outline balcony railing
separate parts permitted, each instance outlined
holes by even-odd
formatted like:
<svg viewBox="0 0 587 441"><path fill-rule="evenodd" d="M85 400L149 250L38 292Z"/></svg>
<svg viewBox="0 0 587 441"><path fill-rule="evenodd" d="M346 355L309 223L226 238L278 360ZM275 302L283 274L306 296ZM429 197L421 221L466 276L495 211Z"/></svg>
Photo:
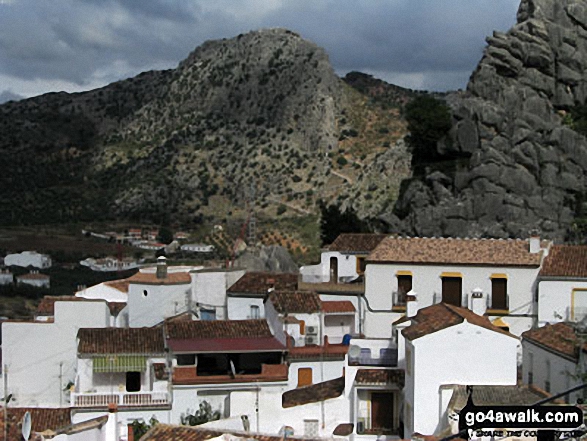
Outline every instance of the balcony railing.
<svg viewBox="0 0 587 441"><path fill-rule="evenodd" d="M567 310L567 320L573 322L578 322L580 321L587 316L587 307L568 307Z"/></svg>
<svg viewBox="0 0 587 441"><path fill-rule="evenodd" d="M356 366L373 366L392 367L397 366L398 358L398 353L397 349L391 348L379 348L378 357L373 357L371 348L361 348L359 356L351 356L349 353L349 365Z"/></svg>
<svg viewBox="0 0 587 441"><path fill-rule="evenodd" d="M173 383L184 385L207 384L239 383L254 382L287 381L288 377L288 366L285 364L261 364L261 374L255 374L215 375L198 375L196 366L176 366L173 371Z"/></svg>
<svg viewBox="0 0 587 441"><path fill-rule="evenodd" d="M393 309L396 309L401 310L406 308L406 293L405 293L401 291L393 291L392 293Z"/></svg>
<svg viewBox="0 0 587 441"><path fill-rule="evenodd" d="M488 296L487 299L487 310L498 310L509 311L509 297L510 296L506 295L504 300L502 301L496 301L494 305L492 296Z"/></svg>
<svg viewBox="0 0 587 441"><path fill-rule="evenodd" d="M71 403L73 407L96 408L105 408L111 404L115 404L119 406L136 407L146 407L169 406L171 403L171 398L169 393L165 391L154 392L130 392L108 393L91 392L87 393L81 393L71 392Z"/></svg>

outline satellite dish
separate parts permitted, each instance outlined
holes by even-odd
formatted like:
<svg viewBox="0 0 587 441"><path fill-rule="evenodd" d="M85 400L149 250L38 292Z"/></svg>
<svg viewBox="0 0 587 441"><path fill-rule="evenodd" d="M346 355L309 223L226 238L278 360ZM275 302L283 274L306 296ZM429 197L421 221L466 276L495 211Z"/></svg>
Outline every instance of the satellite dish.
<svg viewBox="0 0 587 441"><path fill-rule="evenodd" d="M361 352L361 348L359 346L355 345L350 345L348 353L350 357L354 358L359 357Z"/></svg>
<svg viewBox="0 0 587 441"><path fill-rule="evenodd" d="M31 415L29 411L25 412L25 413L23 417L22 426L22 435L25 441L28 441L31 433L32 422L31 421Z"/></svg>
<svg viewBox="0 0 587 441"><path fill-rule="evenodd" d="M233 379L236 375L236 371L235 366L232 360L229 360L230 366L231 371Z"/></svg>

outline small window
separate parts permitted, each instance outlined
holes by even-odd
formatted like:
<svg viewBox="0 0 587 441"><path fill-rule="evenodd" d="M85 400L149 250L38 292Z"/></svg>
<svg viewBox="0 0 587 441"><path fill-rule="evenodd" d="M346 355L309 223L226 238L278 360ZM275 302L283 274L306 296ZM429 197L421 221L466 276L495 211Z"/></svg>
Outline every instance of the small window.
<svg viewBox="0 0 587 441"><path fill-rule="evenodd" d="M442 302L456 306L460 307L462 303L462 277L442 277Z"/></svg>
<svg viewBox="0 0 587 441"><path fill-rule="evenodd" d="M141 373L139 372L127 372L126 375L126 391L129 392L139 392L141 389Z"/></svg>
<svg viewBox="0 0 587 441"><path fill-rule="evenodd" d="M259 306L255 305L251 305L250 308L250 318L253 319L259 319L260 317L260 310Z"/></svg>
<svg viewBox="0 0 587 441"><path fill-rule="evenodd" d="M492 290L491 305L491 309L502 310L508 310L507 293L507 278L492 278Z"/></svg>
<svg viewBox="0 0 587 441"><path fill-rule="evenodd" d="M143 296L147 297L148 295L148 294L147 290L143 290Z"/></svg>
<svg viewBox="0 0 587 441"><path fill-rule="evenodd" d="M191 366L195 365L196 359L196 355L194 354L178 354L176 357L178 366Z"/></svg>
<svg viewBox="0 0 587 441"><path fill-rule="evenodd" d="M544 390L549 393L550 393L551 386L550 382L551 376L551 367L550 360L546 360L546 374Z"/></svg>
<svg viewBox="0 0 587 441"><path fill-rule="evenodd" d="M397 275L398 291L397 300L395 304L398 305L406 305L406 294L412 290L412 275Z"/></svg>
<svg viewBox="0 0 587 441"><path fill-rule="evenodd" d="M533 383L533 372L534 358L533 353L529 353L529 359L528 366L529 364L528 372L528 376L527 381L528 385L532 385Z"/></svg>
<svg viewBox="0 0 587 441"><path fill-rule="evenodd" d="M216 314L215 310L211 309L200 309L200 319L203 320L216 320Z"/></svg>
<svg viewBox="0 0 587 441"><path fill-rule="evenodd" d="M364 274L364 273L366 269L366 257L357 257L357 265L356 269L358 274L360 275Z"/></svg>
<svg viewBox="0 0 587 441"><path fill-rule="evenodd" d="M309 385L313 384L313 375L312 368L299 368L298 371L298 387L308 386Z"/></svg>

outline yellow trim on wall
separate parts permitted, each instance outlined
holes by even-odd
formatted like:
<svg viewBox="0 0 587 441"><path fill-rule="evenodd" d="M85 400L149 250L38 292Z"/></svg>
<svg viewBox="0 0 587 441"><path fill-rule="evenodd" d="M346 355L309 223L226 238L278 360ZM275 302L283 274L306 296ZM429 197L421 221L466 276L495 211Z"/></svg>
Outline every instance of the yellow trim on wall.
<svg viewBox="0 0 587 441"><path fill-rule="evenodd" d="M504 273L495 273L490 276L490 279L508 279L508 275Z"/></svg>
<svg viewBox="0 0 587 441"><path fill-rule="evenodd" d="M571 299L571 320L573 320L575 319L574 315L575 301L575 293L578 292L583 292L587 291L587 288L572 288Z"/></svg>
<svg viewBox="0 0 587 441"><path fill-rule="evenodd" d="M412 271L404 270L399 270L397 271L396 272L396 276L413 276L413 275Z"/></svg>
<svg viewBox="0 0 587 441"><path fill-rule="evenodd" d="M458 272L444 272L440 274L441 279L443 277L450 277L463 278L462 273Z"/></svg>

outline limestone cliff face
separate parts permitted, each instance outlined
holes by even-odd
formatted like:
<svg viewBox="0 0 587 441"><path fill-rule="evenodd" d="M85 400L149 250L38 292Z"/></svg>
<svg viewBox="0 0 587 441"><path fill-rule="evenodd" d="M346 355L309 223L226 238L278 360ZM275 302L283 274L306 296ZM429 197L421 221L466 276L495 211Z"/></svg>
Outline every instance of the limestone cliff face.
<svg viewBox="0 0 587 441"><path fill-rule="evenodd" d="M587 93L587 2L580 0L522 0L517 17L517 24L506 33L496 32L488 39L484 55L471 77L466 92L450 94L447 101L452 110L453 126L448 136L437 144L437 149L447 161L427 166L421 175L406 183L394 211L401 220L401 227L407 234L457 236L515 237L526 236L531 228L539 228L545 236L561 239L566 236L587 186L587 140L563 123L563 116L572 106L585 104Z"/></svg>

